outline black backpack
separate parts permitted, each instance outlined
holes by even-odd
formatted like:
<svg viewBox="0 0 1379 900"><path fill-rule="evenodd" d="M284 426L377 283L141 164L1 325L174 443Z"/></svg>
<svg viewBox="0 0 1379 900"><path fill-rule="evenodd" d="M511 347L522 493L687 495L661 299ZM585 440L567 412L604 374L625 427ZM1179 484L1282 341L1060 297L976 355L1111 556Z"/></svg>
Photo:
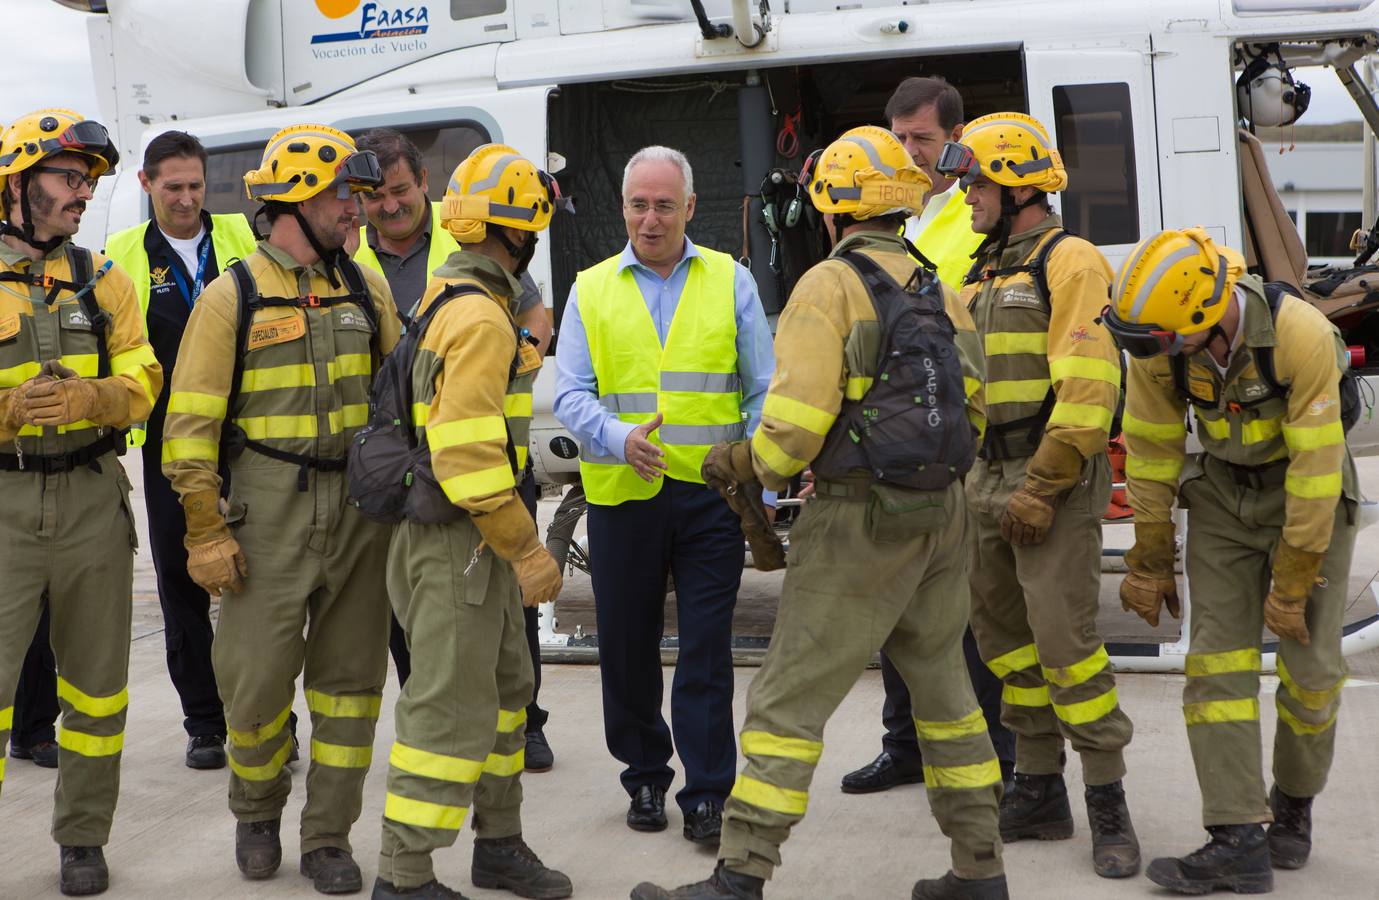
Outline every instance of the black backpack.
<svg viewBox="0 0 1379 900"><path fill-rule="evenodd" d="M1342 370L1338 389L1341 407L1340 416L1344 432L1348 434L1359 420L1362 410L1366 408L1372 409L1372 403L1362 402L1360 375L1355 369L1348 367ZM1291 388L1277 381L1274 363L1274 347L1252 348L1256 366L1261 378L1271 389L1270 395L1240 403L1241 408L1254 407L1275 397L1288 398ZM1296 296L1296 289L1284 282L1268 282L1262 287L1272 321L1276 323L1280 306L1285 296ZM1190 403L1197 402L1188 390L1187 359L1181 354L1172 357L1172 372L1174 387L1179 396Z"/></svg>
<svg viewBox="0 0 1379 900"><path fill-rule="evenodd" d="M872 384L862 399L845 401L813 468L821 477L838 479L865 468L876 481L919 490L941 490L968 472L975 458L975 431L966 416L966 398L961 361L955 341L956 330L945 309L941 284L933 272L919 266L903 288L870 257L852 250L838 256L861 277L876 312L880 334L880 350Z"/></svg>
<svg viewBox="0 0 1379 900"><path fill-rule="evenodd" d="M433 318L450 300L462 295L484 293L477 285L448 285L423 314L417 317L379 368L372 385L369 423L356 434L347 453L347 472L350 501L365 517L392 525L405 519L422 524L436 524L458 520L467 513L450 501L439 484L433 471L429 443L424 438L418 441L410 420L413 402L412 371L416 353ZM508 458L516 479L516 456L510 433L507 442Z"/></svg>

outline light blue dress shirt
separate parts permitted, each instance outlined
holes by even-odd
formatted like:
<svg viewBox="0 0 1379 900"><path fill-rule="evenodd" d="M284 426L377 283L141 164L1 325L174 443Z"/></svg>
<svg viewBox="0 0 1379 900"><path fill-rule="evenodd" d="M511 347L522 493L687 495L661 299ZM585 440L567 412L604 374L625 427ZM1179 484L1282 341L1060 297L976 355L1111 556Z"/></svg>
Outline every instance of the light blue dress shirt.
<svg viewBox="0 0 1379 900"><path fill-rule="evenodd" d="M612 456L625 463L625 442L635 425L623 422L599 404L597 383L590 354L587 335L580 315L576 285L572 285L561 321L556 355L557 375L554 415L591 456ZM774 370L772 336L750 271L735 263L734 286L737 363L743 397L741 408L748 413L747 434L751 435L759 424L763 402ZM619 271L630 267L663 346L689 273L690 260L701 255L693 243L686 237L683 254L667 279L637 260L630 241L619 256Z"/></svg>

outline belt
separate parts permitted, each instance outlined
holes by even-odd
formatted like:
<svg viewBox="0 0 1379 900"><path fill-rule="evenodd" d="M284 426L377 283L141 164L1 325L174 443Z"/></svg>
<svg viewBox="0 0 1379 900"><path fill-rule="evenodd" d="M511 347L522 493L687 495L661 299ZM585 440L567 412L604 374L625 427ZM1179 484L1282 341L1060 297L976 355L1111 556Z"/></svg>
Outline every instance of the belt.
<svg viewBox="0 0 1379 900"><path fill-rule="evenodd" d="M245 440L245 448L272 459L298 465L299 469L297 483L298 492L305 492L308 488L308 469L329 472L341 472L346 470L347 457L333 458L321 458L292 453L274 448L253 440Z"/></svg>
<svg viewBox="0 0 1379 900"><path fill-rule="evenodd" d="M1231 463L1209 455L1209 460L1227 470L1237 486L1258 490L1268 486L1277 486L1283 483L1289 459L1283 459L1257 466L1249 466Z"/></svg>
<svg viewBox="0 0 1379 900"><path fill-rule="evenodd" d="M23 471L47 475L71 472L79 467L88 466L99 473L100 469L97 459L112 451L122 453L124 449L124 433L120 431L110 431L103 437L71 453L42 455L18 453L14 454L0 453L0 471Z"/></svg>
<svg viewBox="0 0 1379 900"><path fill-rule="evenodd" d="M841 481L824 480L816 477L814 483L816 496L822 498L856 501L864 501L868 499L870 487L874 482L868 479Z"/></svg>

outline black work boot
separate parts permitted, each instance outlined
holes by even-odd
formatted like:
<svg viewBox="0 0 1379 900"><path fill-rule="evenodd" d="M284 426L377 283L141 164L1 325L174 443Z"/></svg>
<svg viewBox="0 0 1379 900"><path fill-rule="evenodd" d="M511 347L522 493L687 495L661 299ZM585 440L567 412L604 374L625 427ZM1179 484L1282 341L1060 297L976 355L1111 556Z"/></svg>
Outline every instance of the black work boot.
<svg viewBox="0 0 1379 900"><path fill-rule="evenodd" d="M1008 900L1009 896L1006 879L1003 874L988 879L962 879L950 871L941 878L921 880L915 884L912 893L912 900Z"/></svg>
<svg viewBox="0 0 1379 900"><path fill-rule="evenodd" d="M281 846L279 836L280 818L265 821L237 823L235 855L238 867L247 878L257 880L272 877L281 863Z"/></svg>
<svg viewBox="0 0 1379 900"><path fill-rule="evenodd" d="M728 869L720 862L711 876L707 880L667 890L648 882L637 885L631 892L631 900L762 900L764 879L734 872Z"/></svg>
<svg viewBox="0 0 1379 900"><path fill-rule="evenodd" d="M1122 781L1118 780L1110 784L1085 787L1085 796L1089 823L1092 832L1093 864L1095 873L1104 878L1122 878L1135 875L1139 871L1141 861L1139 845L1126 804Z"/></svg>
<svg viewBox="0 0 1379 900"><path fill-rule="evenodd" d="M1272 865L1277 868L1298 869L1306 864L1311 851L1311 814L1312 798L1298 798L1290 796L1274 786L1271 791L1269 799L1275 821L1267 829L1267 839Z"/></svg>
<svg viewBox="0 0 1379 900"><path fill-rule="evenodd" d="M434 879L422 885L411 888L400 888L378 876L375 881L370 900L468 900L459 892L451 889Z"/></svg>
<svg viewBox="0 0 1379 900"><path fill-rule="evenodd" d="M300 873L312 880L316 891L325 894L337 894L354 893L362 890L362 878L360 870L350 853L341 848L331 847L324 847L302 854L300 862Z"/></svg>
<svg viewBox="0 0 1379 900"><path fill-rule="evenodd" d="M522 897L540 900L554 900L571 896L573 891L570 879L561 872L547 868L519 835L490 839L475 838L470 880L476 887L509 890Z"/></svg>
<svg viewBox="0 0 1379 900"><path fill-rule="evenodd" d="M109 885L109 875L101 847L60 846L60 890L62 894L72 896L93 895L105 892Z"/></svg>
<svg viewBox="0 0 1379 900"><path fill-rule="evenodd" d="M1208 826L1211 839L1205 846L1182 858L1159 858L1151 862L1146 871L1147 877L1156 884L1184 894L1201 895L1223 887L1238 893L1267 893L1273 890L1273 876L1264 829L1258 824Z"/></svg>
<svg viewBox="0 0 1379 900"><path fill-rule="evenodd" d="M1016 771L1012 790L1001 798L999 814L999 828L1002 842L1009 843L1023 839L1056 840L1069 839L1073 833L1073 822L1065 783L1062 774L1032 775Z"/></svg>

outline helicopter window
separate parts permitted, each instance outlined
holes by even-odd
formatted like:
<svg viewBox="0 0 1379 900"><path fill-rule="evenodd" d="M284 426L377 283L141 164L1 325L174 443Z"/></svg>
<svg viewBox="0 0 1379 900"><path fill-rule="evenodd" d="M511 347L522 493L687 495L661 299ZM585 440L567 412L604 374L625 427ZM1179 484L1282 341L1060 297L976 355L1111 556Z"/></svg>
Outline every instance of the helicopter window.
<svg viewBox="0 0 1379 900"><path fill-rule="evenodd" d="M1322 257L1353 257L1353 251L1349 248L1353 233L1362 227L1361 214L1357 211L1342 212L1336 211L1309 211L1305 215L1305 241L1307 254L1310 260Z"/></svg>
<svg viewBox="0 0 1379 900"><path fill-rule="evenodd" d="M507 0L450 0L450 12L452 20L462 20L503 13L507 7Z"/></svg>
<svg viewBox="0 0 1379 900"><path fill-rule="evenodd" d="M1053 88L1056 140L1068 172L1069 185L1060 197L1065 227L1099 245L1131 244L1139 240L1139 217L1133 131L1129 86L1123 82L1058 86Z"/></svg>

